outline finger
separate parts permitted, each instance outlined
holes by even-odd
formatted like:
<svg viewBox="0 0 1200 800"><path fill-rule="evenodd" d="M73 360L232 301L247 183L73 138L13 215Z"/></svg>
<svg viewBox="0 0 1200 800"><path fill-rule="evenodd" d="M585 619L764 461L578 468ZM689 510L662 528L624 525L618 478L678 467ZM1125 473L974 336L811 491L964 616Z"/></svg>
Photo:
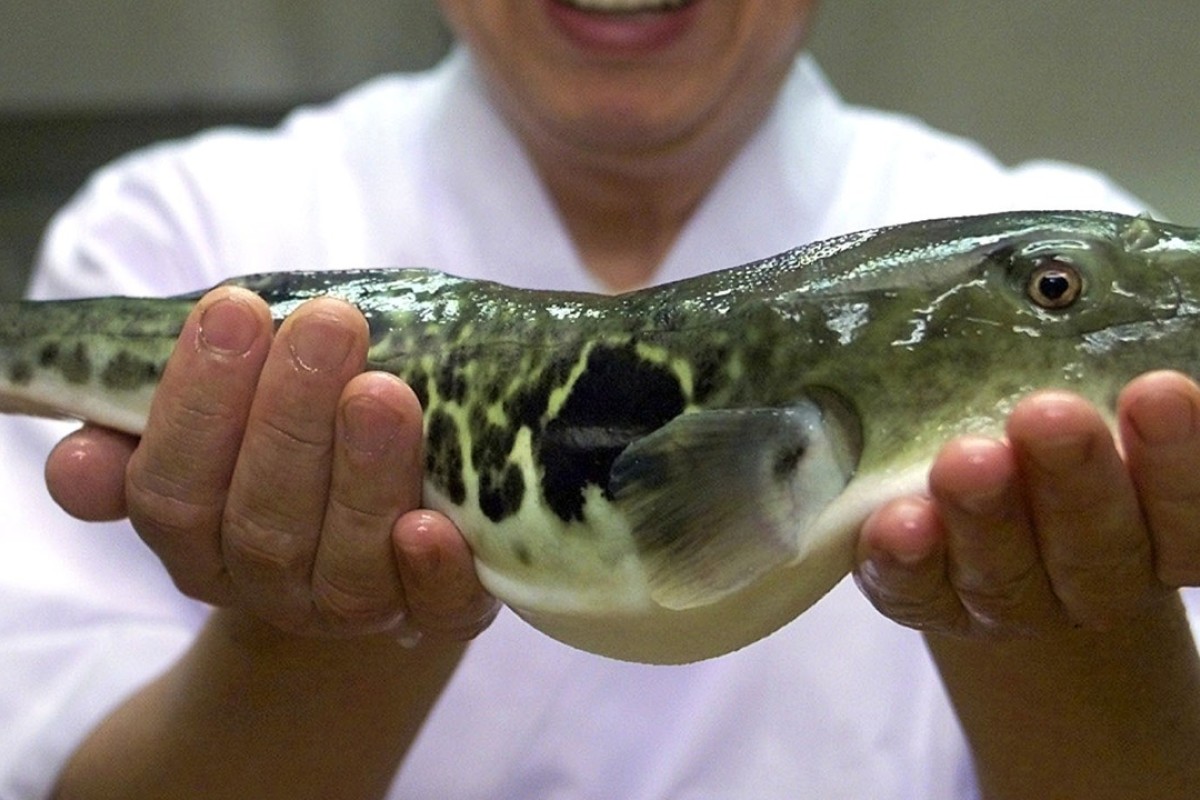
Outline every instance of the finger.
<svg viewBox="0 0 1200 800"><path fill-rule="evenodd" d="M858 566L855 572L855 579L866 596L881 613L899 623L919 630L962 633L969 629L970 621L948 578L942 525L931 499L922 497L903 497L886 504L871 515L863 525L858 546Z"/></svg>
<svg viewBox="0 0 1200 800"><path fill-rule="evenodd" d="M347 633L364 633L396 627L404 615L404 599L391 541L391 531L398 517L420 504L422 479L422 426L420 405L412 391L396 377L380 373L365 373L352 380L343 394L339 408L330 495L320 538L312 582L315 602L328 630Z"/></svg>
<svg viewBox="0 0 1200 800"><path fill-rule="evenodd" d="M185 594L219 605L229 601L229 587L220 552L220 527L227 491L259 373L269 347L272 325L265 302L250 292L224 286L207 294L188 318L153 399L145 431L126 471L125 490L130 520Z"/></svg>
<svg viewBox="0 0 1200 800"><path fill-rule="evenodd" d="M1200 586L1200 390L1194 382L1179 373L1156 372L1145 375L1131 383L1121 395L1118 405L1122 441L1152 539L1156 572L1160 580L1168 586Z"/></svg>
<svg viewBox="0 0 1200 800"><path fill-rule="evenodd" d="M1026 497L1037 533L1039 548L1054 591L1075 624L1104 629L1142 609L1155 582L1150 544L1133 487L1107 425L1092 406L1079 397L1063 392L1036 393L1017 405L1009 419L1008 434L1018 458Z"/></svg>
<svg viewBox="0 0 1200 800"><path fill-rule="evenodd" d="M490 624L499 609L499 604L479 582L470 550L461 534L445 516L432 511L418 510L406 514L396 523L392 537L397 562L403 583L409 622L416 629L443 639L465 640L475 637Z"/></svg>
<svg viewBox="0 0 1200 800"><path fill-rule="evenodd" d="M939 514L946 533L949 577L976 630L996 636L1023 636L1048 627L1059 627L1066 621L1041 563L1038 546L1020 491L1017 466L1013 452L1006 443L978 437L967 437L950 442L936 458L930 474L930 491L938 503Z"/></svg>
<svg viewBox="0 0 1200 800"><path fill-rule="evenodd" d="M86 425L58 442L48 457L45 468L45 480L51 496L66 512L79 519L87 521L110 521L125 517L127 513L124 484L126 467L138 442L136 437L99 427Z"/></svg>
<svg viewBox="0 0 1200 800"><path fill-rule="evenodd" d="M363 370L368 332L362 314L341 300L322 298L306 302L282 323L263 367L231 484L224 517L223 544L225 563L244 605L272 623L291 631L306 626L312 614L310 578L329 492L335 423L340 394L353 376Z"/></svg>

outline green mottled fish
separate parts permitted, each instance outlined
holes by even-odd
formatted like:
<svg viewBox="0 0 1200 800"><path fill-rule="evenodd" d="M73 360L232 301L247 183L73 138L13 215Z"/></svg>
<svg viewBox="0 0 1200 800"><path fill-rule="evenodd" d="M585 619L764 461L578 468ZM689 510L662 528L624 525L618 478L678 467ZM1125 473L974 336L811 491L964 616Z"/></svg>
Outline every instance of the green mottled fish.
<svg viewBox="0 0 1200 800"><path fill-rule="evenodd" d="M926 222L849 234L741 267L618 296L521 290L422 270L268 274L231 280L262 295L281 319L310 297L335 294L359 306L371 326L370 367L396 373L414 388L426 411L426 503L453 518L470 541L484 585L536 627L569 644L609 656L647 662L685 662L727 653L769 634L810 606L851 570L858 525L882 501L923 488L930 460L947 437L965 432L998 433L1014 401L1037 387L1064 387L1110 409L1120 385L1150 367L1196 372L1200 359L1200 230L1105 213L1010 213ZM111 298L7 305L0 309L0 404L5 410L79 417L136 433L143 426L152 392L183 321L199 294L170 299Z"/></svg>

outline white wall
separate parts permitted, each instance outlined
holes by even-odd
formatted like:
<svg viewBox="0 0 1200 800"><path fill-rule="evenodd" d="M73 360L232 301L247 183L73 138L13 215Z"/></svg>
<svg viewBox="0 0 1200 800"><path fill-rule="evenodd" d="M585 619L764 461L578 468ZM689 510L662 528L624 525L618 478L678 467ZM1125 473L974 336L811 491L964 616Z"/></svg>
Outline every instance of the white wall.
<svg viewBox="0 0 1200 800"><path fill-rule="evenodd" d="M1195 0L971 0L824 0L813 45L830 75L850 99L910 110L939 125L983 140L1007 160L1049 155L1089 163L1106 170L1169 216L1200 225L1200 152L1196 131L1200 114L1200 3ZM429 0L39 0L0 0L0 109L161 103L200 99L251 101L328 95L374 72L429 63L446 43Z"/></svg>
<svg viewBox="0 0 1200 800"><path fill-rule="evenodd" d="M424 66L437 57L448 40L431 1L415 0L0 0L0 110L175 102L218 98L232 102L326 96L378 71Z"/></svg>
<svg viewBox="0 0 1200 800"><path fill-rule="evenodd" d="M1159 210L1181 222L1200 225L1200 2L1193 0L971 0L826 0L813 47L845 95L858 101L908 110L940 126L980 139L1009 162L1032 157L1056 157L1100 167Z"/></svg>

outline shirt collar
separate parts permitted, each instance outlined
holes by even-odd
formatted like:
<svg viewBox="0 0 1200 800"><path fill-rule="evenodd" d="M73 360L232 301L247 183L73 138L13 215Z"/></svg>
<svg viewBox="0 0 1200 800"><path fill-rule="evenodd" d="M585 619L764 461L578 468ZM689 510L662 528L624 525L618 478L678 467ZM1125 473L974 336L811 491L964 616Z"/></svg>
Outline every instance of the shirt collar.
<svg viewBox="0 0 1200 800"><path fill-rule="evenodd" d="M458 274L495 277L499 273L505 282L531 287L599 291L600 285L584 268L548 194L521 143L491 103L469 53L459 46L441 67L446 84L445 101L431 127L436 138L431 150L434 179L429 188L430 202L437 205L439 261ZM829 210L849 136L842 128L841 101L811 57L803 54L796 62L771 113L731 163L690 220L655 275L655 283L666 282L763 258L833 233Z"/></svg>
<svg viewBox="0 0 1200 800"><path fill-rule="evenodd" d="M771 113L727 169L683 231L656 278L667 282L764 258L837 232L829 214L849 139L841 114L842 102L812 58L806 53L797 60Z"/></svg>

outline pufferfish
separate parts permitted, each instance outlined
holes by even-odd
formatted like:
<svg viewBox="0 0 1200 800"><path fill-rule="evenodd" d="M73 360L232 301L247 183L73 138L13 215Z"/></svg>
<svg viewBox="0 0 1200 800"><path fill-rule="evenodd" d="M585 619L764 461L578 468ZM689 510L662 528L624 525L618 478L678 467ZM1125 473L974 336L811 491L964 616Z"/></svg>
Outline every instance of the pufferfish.
<svg viewBox="0 0 1200 800"><path fill-rule="evenodd" d="M229 280L264 297L278 322L307 299L332 294L358 306L371 327L368 367L397 374L414 389L425 411L425 504L450 516L470 543L482 583L534 627L570 645L614 658L653 663L683 663L725 654L767 636L811 606L852 569L857 531L870 512L889 499L921 489L934 453L948 437L969 432L997 435L1016 400L1036 388L1065 387L1110 410L1120 385L1149 368L1172 368L1196 375L1200 352L1200 230L1101 212L1026 212L937 220L863 231L808 245L758 262L616 296L526 290L419 269L261 274ZM80 418L136 434L144 426L152 393L196 294L169 298L107 298L0 305L0 410Z"/></svg>

